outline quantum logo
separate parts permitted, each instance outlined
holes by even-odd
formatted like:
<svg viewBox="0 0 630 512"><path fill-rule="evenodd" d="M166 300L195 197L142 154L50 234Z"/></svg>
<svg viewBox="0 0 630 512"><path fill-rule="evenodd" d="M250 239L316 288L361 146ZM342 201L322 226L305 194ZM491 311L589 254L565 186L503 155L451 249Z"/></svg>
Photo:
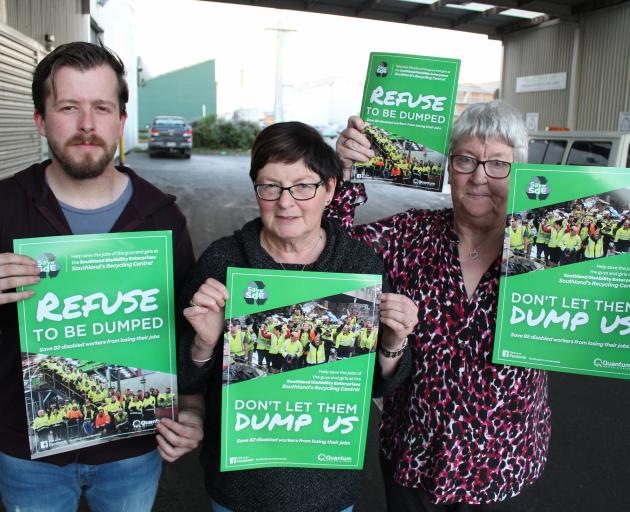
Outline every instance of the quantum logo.
<svg viewBox="0 0 630 512"><path fill-rule="evenodd" d="M339 456L341 455L335 456L321 453L317 455L317 460L321 462L337 462L348 463L352 462L352 457L348 456Z"/></svg>
<svg viewBox="0 0 630 512"><path fill-rule="evenodd" d="M51 278L55 278L59 273L60 267L56 260L56 256L51 253L44 253L37 257L37 264L39 268L40 272L40 278L50 277Z"/></svg>
<svg viewBox="0 0 630 512"><path fill-rule="evenodd" d="M388 74L388 66L387 62L383 61L378 64L376 68L376 76L380 78L385 78Z"/></svg>
<svg viewBox="0 0 630 512"><path fill-rule="evenodd" d="M598 368L604 368L610 370L621 370L627 372L630 368L630 363L625 362L621 361L611 361L604 359L598 358L593 359L593 365Z"/></svg>
<svg viewBox="0 0 630 512"><path fill-rule="evenodd" d="M255 304L259 305L263 305L268 298L268 294L265 290L265 286L264 282L260 281L250 281L247 288L244 292L243 296L246 303L251 305Z"/></svg>
<svg viewBox="0 0 630 512"><path fill-rule="evenodd" d="M529 199L535 199L544 200L550 195L551 189L549 185L546 177L542 176L534 176L531 180L527 187L526 194Z"/></svg>

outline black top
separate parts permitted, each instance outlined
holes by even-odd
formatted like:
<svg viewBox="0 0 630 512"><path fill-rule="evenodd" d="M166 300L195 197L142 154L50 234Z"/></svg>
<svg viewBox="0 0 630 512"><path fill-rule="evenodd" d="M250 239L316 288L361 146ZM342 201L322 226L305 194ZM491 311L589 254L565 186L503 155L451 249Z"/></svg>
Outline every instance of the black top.
<svg viewBox="0 0 630 512"><path fill-rule="evenodd" d="M200 459L205 471L206 488L213 499L222 505L237 512L288 511L296 512L339 511L353 504L359 495L362 471L295 468L269 468L220 473L220 423L221 409L222 343L218 344L214 357L206 366L199 368L191 361L190 348L194 332L190 329L180 337L179 382L181 392L201 392L205 389L206 415L204 425L204 443ZM232 236L223 238L210 245L200 258L182 295L179 311L184 308L202 283L211 277L225 284L227 267L282 269L260 245L261 219L254 219ZM383 274L382 261L368 246L352 239L335 223L323 218L322 225L327 235L326 246L317 261L306 266L305 271ZM399 385L409 373L411 360L407 351L394 377L383 381L378 363L374 383L375 389L387 393ZM302 270L302 265L285 265L287 270ZM388 292L389 286L384 276L383 290Z"/></svg>

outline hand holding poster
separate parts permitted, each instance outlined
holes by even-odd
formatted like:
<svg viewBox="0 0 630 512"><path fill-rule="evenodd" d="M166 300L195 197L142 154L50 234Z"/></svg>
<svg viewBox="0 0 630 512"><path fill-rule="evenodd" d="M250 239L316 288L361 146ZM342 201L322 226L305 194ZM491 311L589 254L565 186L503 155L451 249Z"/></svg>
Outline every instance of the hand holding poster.
<svg viewBox="0 0 630 512"><path fill-rule="evenodd" d="M15 253L31 256L39 264L41 281L32 287L35 297L18 303L18 312L27 415L32 459L135 435L153 432L161 417L176 418L176 383L171 232L135 232L22 239L14 241Z"/></svg>
<svg viewBox="0 0 630 512"><path fill-rule="evenodd" d="M508 204L508 223L505 236L504 264L502 270L493 362L599 376L630 379L630 175L626 169L569 166L521 165L512 166Z"/></svg>
<svg viewBox="0 0 630 512"><path fill-rule="evenodd" d="M228 268L227 285L231 297L226 306L228 325L224 338L221 445L221 472L262 467L296 467L362 469L368 421L378 326L378 297L382 277L377 275L320 273Z"/></svg>
<svg viewBox="0 0 630 512"><path fill-rule="evenodd" d="M369 62L360 116L368 124L364 132L371 142L376 156L367 162L357 163L353 166L353 180L376 179L433 191L442 191L448 144L455 108L460 60L385 53L371 53Z"/></svg>

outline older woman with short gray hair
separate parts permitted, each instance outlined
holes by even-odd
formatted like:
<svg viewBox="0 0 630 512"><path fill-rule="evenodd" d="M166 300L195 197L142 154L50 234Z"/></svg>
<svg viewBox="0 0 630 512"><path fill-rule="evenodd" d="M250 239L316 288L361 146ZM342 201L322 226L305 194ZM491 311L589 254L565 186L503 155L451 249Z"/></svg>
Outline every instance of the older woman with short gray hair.
<svg viewBox="0 0 630 512"><path fill-rule="evenodd" d="M520 114L502 101L470 105L454 124L449 151L449 177L453 208L436 211L412 209L377 222L352 228L352 236L370 244L382 257L395 291L408 296L419 304L419 322L410 338L414 362L411 379L385 400L381 428L381 459L389 511L454 511L473 510L494 511L528 511L536 509L541 477L547 457L550 434L547 373L539 370L492 364L492 357L509 179L512 163L527 161L527 133ZM352 116L336 145L347 172L353 161L364 161L374 156L367 138L362 134L363 120ZM366 196L361 186L345 183L331 205L348 228L352 223L352 206Z"/></svg>

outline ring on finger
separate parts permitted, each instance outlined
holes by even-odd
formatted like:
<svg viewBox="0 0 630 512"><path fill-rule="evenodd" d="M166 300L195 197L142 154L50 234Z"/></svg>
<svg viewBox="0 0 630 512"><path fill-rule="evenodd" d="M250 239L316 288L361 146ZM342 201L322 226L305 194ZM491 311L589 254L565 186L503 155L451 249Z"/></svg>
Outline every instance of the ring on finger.
<svg viewBox="0 0 630 512"><path fill-rule="evenodd" d="M190 302L190 306L193 307L201 307L197 304L191 299Z"/></svg>

